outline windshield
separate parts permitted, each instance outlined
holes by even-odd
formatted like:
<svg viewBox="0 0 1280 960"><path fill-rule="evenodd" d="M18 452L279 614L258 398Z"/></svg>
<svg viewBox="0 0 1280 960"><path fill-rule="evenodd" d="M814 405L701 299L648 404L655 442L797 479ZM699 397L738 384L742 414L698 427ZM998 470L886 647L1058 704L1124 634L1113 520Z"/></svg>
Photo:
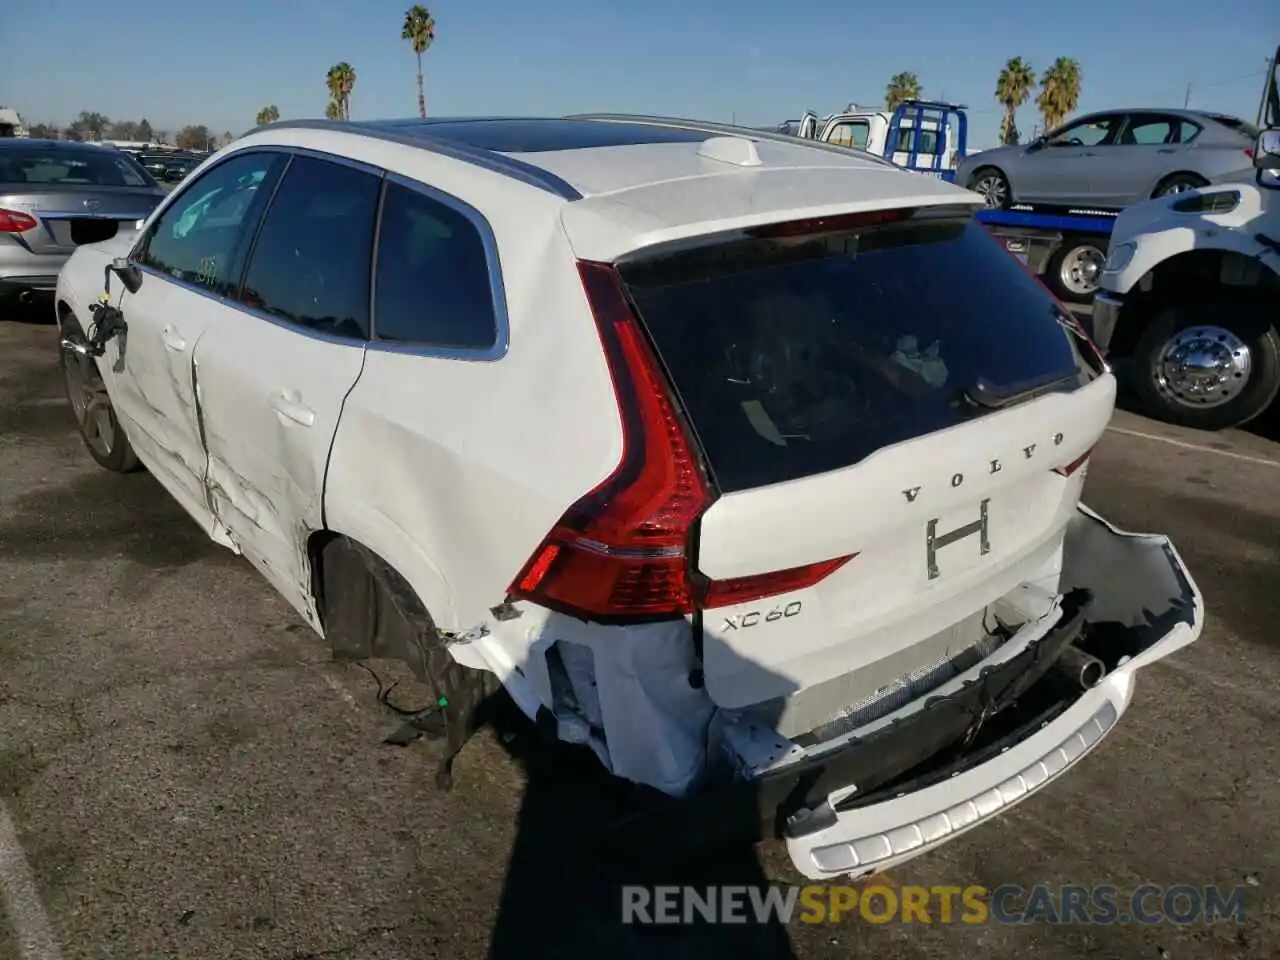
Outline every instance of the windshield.
<svg viewBox="0 0 1280 960"><path fill-rule="evenodd" d="M956 216L799 237L746 237L619 264L621 273L697 433L719 486L726 492L782 482L855 464L880 448L952 426L990 411L972 398L1047 384L1069 391L1093 378L1057 305L1036 280L973 220Z"/></svg>
<svg viewBox="0 0 1280 960"><path fill-rule="evenodd" d="M72 150L31 147L8 148L0 151L0 183L13 184L46 184L64 186L82 185L124 187L156 187L155 182L139 164L126 154L107 148Z"/></svg>

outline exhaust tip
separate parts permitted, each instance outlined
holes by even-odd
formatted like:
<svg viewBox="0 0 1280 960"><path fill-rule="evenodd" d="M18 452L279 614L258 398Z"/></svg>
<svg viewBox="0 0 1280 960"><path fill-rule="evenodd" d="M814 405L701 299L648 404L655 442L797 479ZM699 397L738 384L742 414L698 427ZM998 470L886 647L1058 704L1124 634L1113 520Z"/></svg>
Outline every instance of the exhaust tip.
<svg viewBox="0 0 1280 960"><path fill-rule="evenodd" d="M1056 667L1064 674L1083 689L1092 689L1102 682L1106 674L1106 668L1104 662L1073 645L1069 645L1063 649L1055 663Z"/></svg>
<svg viewBox="0 0 1280 960"><path fill-rule="evenodd" d="M1095 659L1091 659L1090 662L1085 663L1081 668L1079 675L1079 681L1082 687L1089 689L1097 686L1102 680L1105 674L1105 670L1103 664Z"/></svg>

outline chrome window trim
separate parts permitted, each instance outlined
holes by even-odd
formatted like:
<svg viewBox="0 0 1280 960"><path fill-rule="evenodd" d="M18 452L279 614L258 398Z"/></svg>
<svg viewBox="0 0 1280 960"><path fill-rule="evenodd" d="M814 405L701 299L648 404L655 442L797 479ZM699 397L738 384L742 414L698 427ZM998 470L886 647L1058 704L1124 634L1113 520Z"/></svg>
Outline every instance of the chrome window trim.
<svg viewBox="0 0 1280 960"><path fill-rule="evenodd" d="M298 129L327 131L365 137L417 148L483 168L545 191L568 201L582 199L583 195L567 181L545 169L500 152L472 146L446 138L433 136L428 131L430 125L424 124L416 129L424 132L410 134L399 131L415 127L395 128L381 126L375 121L292 120L282 121L250 130L244 137L266 130Z"/></svg>
<svg viewBox="0 0 1280 960"><path fill-rule="evenodd" d="M465 217L477 231L483 246L489 283L494 324L494 341L484 348L449 347L414 341L391 341L378 339L376 302L378 254L381 233L382 205L380 201L371 282L371 296L373 303L369 349L381 352L427 356L436 358L488 362L501 360L510 348L510 324L497 241L490 224L481 212L464 201L427 184L393 172L387 172L386 183L395 184L449 208Z"/></svg>

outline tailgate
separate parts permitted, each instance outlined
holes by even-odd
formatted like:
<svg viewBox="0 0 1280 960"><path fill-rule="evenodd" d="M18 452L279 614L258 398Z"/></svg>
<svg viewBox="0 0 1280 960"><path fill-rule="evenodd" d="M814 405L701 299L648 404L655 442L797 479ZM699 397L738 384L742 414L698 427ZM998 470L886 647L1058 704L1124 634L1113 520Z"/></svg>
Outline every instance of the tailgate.
<svg viewBox="0 0 1280 960"><path fill-rule="evenodd" d="M799 225L778 225L667 252L652 251L619 264L623 277L670 376L720 495L701 520L696 553L699 572L725 589L708 593L702 617L706 689L722 707L746 706L857 673L848 695L852 700L945 658L962 639L949 631L1025 581L1055 590L1062 531L1075 509L1084 473L1078 468L1112 416L1114 387L1052 299L972 218L954 213L913 217L901 211L889 216L862 215Z"/></svg>

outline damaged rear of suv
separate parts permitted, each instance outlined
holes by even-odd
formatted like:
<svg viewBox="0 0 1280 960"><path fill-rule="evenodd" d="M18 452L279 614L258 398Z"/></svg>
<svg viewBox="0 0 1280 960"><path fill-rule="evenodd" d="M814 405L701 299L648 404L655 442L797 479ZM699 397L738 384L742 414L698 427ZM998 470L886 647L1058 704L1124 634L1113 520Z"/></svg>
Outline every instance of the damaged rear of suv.
<svg viewBox="0 0 1280 960"><path fill-rule="evenodd" d="M109 470L144 464L216 541L246 555L309 623L348 656L399 655L433 686L448 742L442 776L499 682L524 713L558 740L588 747L616 778L643 786L656 802L615 828L664 846L739 828L785 837L798 869L813 878L878 871L945 841L1044 786L1099 742L1130 703L1135 671L1198 637L1204 605L1167 539L1119 532L1079 504L1090 456L1113 414L1116 381L1079 326L974 220L980 196L857 153L778 135L658 118L275 124L240 138L176 189L132 246L78 250L58 281L64 369L87 444Z"/></svg>
<svg viewBox="0 0 1280 960"><path fill-rule="evenodd" d="M1048 783L1105 736L1128 704L1135 669L1192 640L1200 630L1201 603L1174 550L1163 538L1123 535L1078 504L1089 457L1113 413L1115 381L1074 320L990 239L965 208L935 206L786 221L646 248L611 263L579 262L578 268L613 380L624 438L617 470L571 506L515 578L502 616L461 640L509 686L532 714L552 718L559 738L589 744L614 773L683 798L681 809L702 808L701 828L753 820L785 837L798 869L812 878L879 871L950 838ZM655 844L672 824L661 807L651 812ZM620 825L633 839L644 818Z"/></svg>

